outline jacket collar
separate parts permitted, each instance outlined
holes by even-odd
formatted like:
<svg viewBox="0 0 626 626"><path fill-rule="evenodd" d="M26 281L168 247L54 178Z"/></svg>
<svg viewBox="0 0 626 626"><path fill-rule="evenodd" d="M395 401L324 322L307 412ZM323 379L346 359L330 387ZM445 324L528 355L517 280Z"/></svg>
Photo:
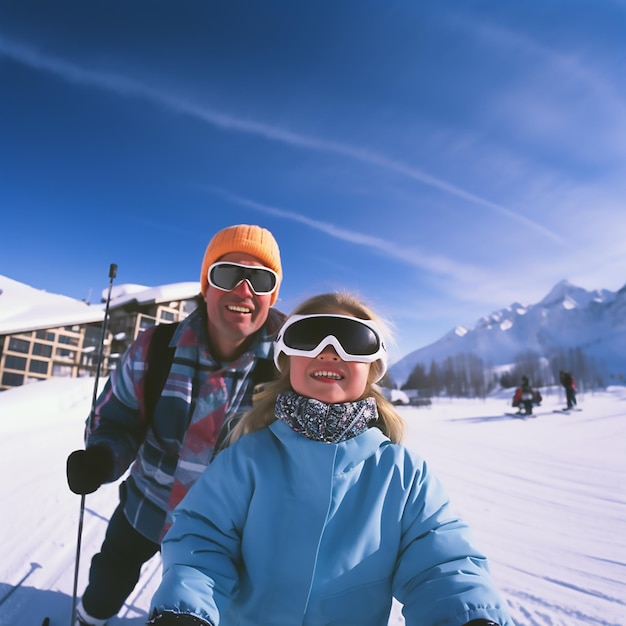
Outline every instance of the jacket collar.
<svg viewBox="0 0 626 626"><path fill-rule="evenodd" d="M383 446L387 444L391 445L390 441L378 428L374 427L355 437L336 444L325 443L311 440L294 431L289 425L281 420L276 420L268 427L274 436L278 438L284 446L287 455L297 464L303 463L308 458L313 458L315 463L325 458L334 462L334 472L339 473L349 471L354 467L373 455Z"/></svg>

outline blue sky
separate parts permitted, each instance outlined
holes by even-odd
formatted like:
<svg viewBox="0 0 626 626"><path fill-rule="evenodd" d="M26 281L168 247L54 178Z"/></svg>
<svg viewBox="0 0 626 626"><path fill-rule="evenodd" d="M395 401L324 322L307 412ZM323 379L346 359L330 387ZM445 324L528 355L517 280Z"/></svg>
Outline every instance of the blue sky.
<svg viewBox="0 0 626 626"><path fill-rule="evenodd" d="M161 284L197 279L204 248L215 231L235 223L258 223L273 231L281 247L285 274L279 307L288 312L309 295L337 288L357 292L392 323L399 357L434 341L457 325L473 326L480 317L514 302L535 303L563 278L586 289L620 289L626 282L626 8L624 0L428 1L179 1L24 2L0 3L0 273L42 289L96 302L107 285L109 263L119 264L117 283Z"/></svg>

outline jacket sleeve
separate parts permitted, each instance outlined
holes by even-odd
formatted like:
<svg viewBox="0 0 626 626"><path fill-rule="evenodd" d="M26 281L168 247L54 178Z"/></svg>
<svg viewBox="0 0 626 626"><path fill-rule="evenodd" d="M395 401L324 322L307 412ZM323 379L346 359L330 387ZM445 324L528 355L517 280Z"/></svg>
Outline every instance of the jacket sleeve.
<svg viewBox="0 0 626 626"><path fill-rule="evenodd" d="M244 450L246 437L222 452L203 473L174 512L174 521L162 544L163 578L152 600L151 613L173 612L194 615L215 625L220 624L238 587L241 556L241 538L253 487L252 473L249 469L251 454Z"/></svg>
<svg viewBox="0 0 626 626"><path fill-rule="evenodd" d="M143 382L146 356L151 334L151 330L145 330L126 350L117 368L112 373L97 401L94 414L89 423L89 430L86 434L86 445L103 445L112 451L115 465L113 480L119 478L136 458L137 452L145 436L147 425L143 419Z"/></svg>
<svg viewBox="0 0 626 626"><path fill-rule="evenodd" d="M418 459L408 460L404 462L408 496L402 518L402 536L398 562L394 579L394 595L402 604L407 626L422 626L426 624L449 624L455 626L480 618L492 620L501 626L514 626L504 602L490 577L486 557L474 544L470 531L466 524L454 514L449 499L438 480L431 474L426 463Z"/></svg>

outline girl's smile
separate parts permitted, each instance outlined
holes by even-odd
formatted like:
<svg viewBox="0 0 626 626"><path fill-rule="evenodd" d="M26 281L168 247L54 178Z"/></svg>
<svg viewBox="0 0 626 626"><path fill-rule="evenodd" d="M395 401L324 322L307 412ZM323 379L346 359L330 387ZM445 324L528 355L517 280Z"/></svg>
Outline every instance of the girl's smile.
<svg viewBox="0 0 626 626"><path fill-rule="evenodd" d="M334 403L351 402L360 398L365 390L368 379L370 364L353 361L343 361L337 354L332 346L328 346L314 358L295 356L290 356L290 380L293 390L304 396L313 398L326 403Z"/></svg>

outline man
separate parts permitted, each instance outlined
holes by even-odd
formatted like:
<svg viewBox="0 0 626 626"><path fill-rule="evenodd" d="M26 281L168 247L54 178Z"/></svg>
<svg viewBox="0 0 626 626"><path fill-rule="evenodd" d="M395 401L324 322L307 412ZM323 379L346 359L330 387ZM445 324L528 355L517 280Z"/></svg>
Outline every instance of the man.
<svg viewBox="0 0 626 626"><path fill-rule="evenodd" d="M272 361L272 340L285 316L271 306L276 302L282 275L279 248L272 234L259 226L237 224L218 232L208 244L201 268L201 306L179 325L169 346L175 346L171 369L152 415L147 415L144 391L147 355L154 328L144 331L127 350L99 398L86 440L86 449L73 452L67 460L67 478L71 490L79 494L93 493L101 484L119 479L133 462L129 476L120 486L120 503L111 517L101 551L92 558L88 585L78 606L75 626L102 626L117 613L137 583L142 565L159 550L159 543L168 525L169 512L175 507L211 460L221 431L231 427L236 417L251 407L255 373L264 361Z"/></svg>

